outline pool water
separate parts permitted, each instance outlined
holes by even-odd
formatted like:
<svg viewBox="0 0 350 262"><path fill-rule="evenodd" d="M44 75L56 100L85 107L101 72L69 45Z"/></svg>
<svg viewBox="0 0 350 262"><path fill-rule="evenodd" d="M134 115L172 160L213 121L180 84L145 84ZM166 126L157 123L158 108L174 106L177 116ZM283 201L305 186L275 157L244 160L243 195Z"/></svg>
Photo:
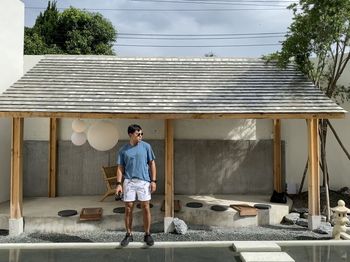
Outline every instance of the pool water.
<svg viewBox="0 0 350 262"><path fill-rule="evenodd" d="M167 261L176 262L183 262L187 261L196 262L206 262L221 261L240 262L238 254L234 252L232 248L209 248L199 247L197 248L156 248L138 249L134 248L118 249L98 249L94 250L80 249L52 249L44 250L40 249L33 250L27 249L21 250L17 249L9 250L0 250L0 261L19 262L86 262L121 262L126 261L130 262L134 261L149 262Z"/></svg>
<svg viewBox="0 0 350 262"><path fill-rule="evenodd" d="M188 248L184 247L168 248L141 248L93 249L89 249L0 249L0 262L64 262L68 262L72 261L77 262L120 262L127 261L156 262L160 261L169 262L184 262L188 261L195 262L210 262L217 261L224 262L228 261L233 262L242 262L239 256L240 254L231 247L194 247ZM323 245L314 246L301 244L300 246L281 246L282 252L286 252L297 262L341 262L350 261L350 245Z"/></svg>

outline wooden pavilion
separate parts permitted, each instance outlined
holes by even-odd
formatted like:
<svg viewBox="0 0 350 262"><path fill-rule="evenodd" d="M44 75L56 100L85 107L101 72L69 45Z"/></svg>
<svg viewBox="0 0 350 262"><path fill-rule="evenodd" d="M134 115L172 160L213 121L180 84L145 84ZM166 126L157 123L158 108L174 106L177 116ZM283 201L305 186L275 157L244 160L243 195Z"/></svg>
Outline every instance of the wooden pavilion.
<svg viewBox="0 0 350 262"><path fill-rule="evenodd" d="M165 127L165 214L164 222L166 231L174 216L174 140L173 121L178 119L273 119L274 143L274 189L279 192L283 191L281 176L281 119L305 119L307 122L309 162L308 189L309 193L309 229L317 228L320 222L319 161L318 120L325 118L343 118L347 112L327 97L299 72L292 65L281 71L272 63L267 64L261 59L213 58L122 58L111 56L56 56L48 55L0 96L0 117L12 117L12 146L10 212L10 231L12 222L23 226L22 199L22 180L23 132L24 118L37 117L50 118L49 165L48 171L49 183L49 197L56 197L57 149L57 127L59 118L130 119L163 119Z"/></svg>

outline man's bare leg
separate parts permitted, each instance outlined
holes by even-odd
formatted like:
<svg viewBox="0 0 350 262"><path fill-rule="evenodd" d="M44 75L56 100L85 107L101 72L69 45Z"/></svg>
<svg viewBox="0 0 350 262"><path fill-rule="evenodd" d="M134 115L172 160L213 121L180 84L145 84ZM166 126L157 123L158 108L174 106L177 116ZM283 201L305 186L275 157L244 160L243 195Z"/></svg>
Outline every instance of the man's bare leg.
<svg viewBox="0 0 350 262"><path fill-rule="evenodd" d="M125 202L125 224L126 232L130 234L131 234L132 230L133 216L133 212L134 202Z"/></svg>
<svg viewBox="0 0 350 262"><path fill-rule="evenodd" d="M144 230L146 234L150 234L151 221L151 217L150 206L149 201L142 201L141 204L143 212L143 220Z"/></svg>

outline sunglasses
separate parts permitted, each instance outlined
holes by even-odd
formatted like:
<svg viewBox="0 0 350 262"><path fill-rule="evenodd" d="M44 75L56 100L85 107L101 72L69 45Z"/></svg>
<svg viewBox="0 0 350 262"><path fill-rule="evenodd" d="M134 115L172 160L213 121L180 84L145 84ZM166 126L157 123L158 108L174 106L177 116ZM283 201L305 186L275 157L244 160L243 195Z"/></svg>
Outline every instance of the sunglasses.
<svg viewBox="0 0 350 262"><path fill-rule="evenodd" d="M139 136L143 136L143 132L141 133L137 133L136 136L141 137Z"/></svg>

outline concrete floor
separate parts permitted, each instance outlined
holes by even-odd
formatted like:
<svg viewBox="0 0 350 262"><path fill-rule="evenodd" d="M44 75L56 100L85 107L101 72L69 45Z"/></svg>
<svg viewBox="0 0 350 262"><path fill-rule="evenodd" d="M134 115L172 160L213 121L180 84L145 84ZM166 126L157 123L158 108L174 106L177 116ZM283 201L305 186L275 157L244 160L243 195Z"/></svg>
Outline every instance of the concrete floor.
<svg viewBox="0 0 350 262"><path fill-rule="evenodd" d="M49 232L71 232L91 230L124 230L124 214L117 214L113 213L113 208L124 206L123 202L114 200L114 197L109 197L103 202L99 202L101 196L72 196L70 197L64 197L48 198L44 197L28 198L24 198L23 203L23 210L25 225L25 232L32 232L36 231ZM291 199L285 204L269 203L270 196L264 195L197 195L193 196L187 195L176 195L174 198L180 200L182 210L174 215L189 224L228 227L236 227L279 224L284 216L289 213L292 203ZM252 205L256 203L265 203L271 205L271 210L259 210L257 216L245 217L240 217L238 212L229 207L228 210L221 212L213 211L209 208L213 205L248 204ZM79 213L83 207L103 207L103 218L99 221L79 221ZM164 195L153 195L151 202L154 205L152 209L152 223L163 222L164 213L160 210ZM9 202L0 203L0 228L4 229L8 229L9 209ZM78 211L78 215L63 218L58 216L57 212L66 209L74 209ZM133 222L134 226L142 226L142 215L141 210L135 207L134 211L135 213ZM192 208L186 207L186 203L195 201L203 204L202 208Z"/></svg>

